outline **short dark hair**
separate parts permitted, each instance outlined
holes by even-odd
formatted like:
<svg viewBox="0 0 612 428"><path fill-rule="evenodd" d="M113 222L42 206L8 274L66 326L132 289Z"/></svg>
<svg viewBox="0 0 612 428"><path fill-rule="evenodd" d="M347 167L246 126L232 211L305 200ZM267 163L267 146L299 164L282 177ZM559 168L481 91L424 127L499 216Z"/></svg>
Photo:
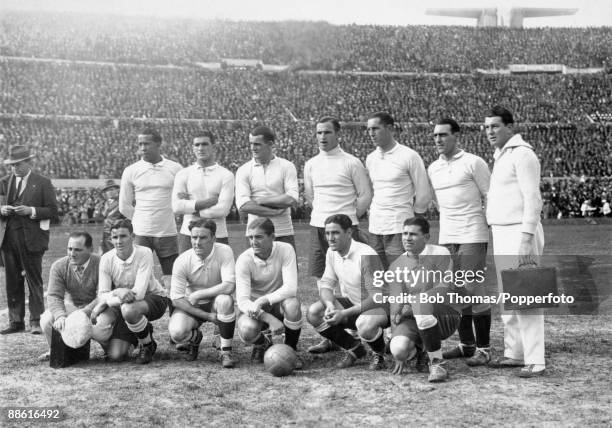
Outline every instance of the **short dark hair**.
<svg viewBox="0 0 612 428"><path fill-rule="evenodd" d="M209 230L214 237L216 234L216 224L214 220L203 218L199 218L191 221L188 226L188 231L189 229L190 233L193 228L205 228Z"/></svg>
<svg viewBox="0 0 612 428"><path fill-rule="evenodd" d="M336 133L340 131L341 127L340 121L336 118L331 116L324 116L317 121L317 124L324 123L332 123L334 130Z"/></svg>
<svg viewBox="0 0 612 428"><path fill-rule="evenodd" d="M498 105L491 108L485 117L495 117L497 116L501 118L504 125L513 124L514 122L513 116L511 112L506 108Z"/></svg>
<svg viewBox="0 0 612 428"><path fill-rule="evenodd" d="M131 235L133 232L133 227L132 222L128 219L120 219L113 223L110 228L111 231L114 230L121 228L127 228Z"/></svg>
<svg viewBox="0 0 612 428"><path fill-rule="evenodd" d="M436 122L436 125L449 125L451 129L451 133L458 133L461 131L460 126L454 119L445 117L440 119Z"/></svg>
<svg viewBox="0 0 612 428"><path fill-rule="evenodd" d="M407 219L403 222L403 226L418 226L423 234L429 234L430 230L430 226L429 222L425 218L419 217L415 217Z"/></svg>
<svg viewBox="0 0 612 428"><path fill-rule="evenodd" d="M75 239L83 237L85 242L85 247L92 249L93 247L93 241L92 237L88 232L84 231L74 231L69 234L69 238L75 238Z"/></svg>
<svg viewBox="0 0 612 428"><path fill-rule="evenodd" d="M147 135L151 136L153 141L156 143L161 143L162 141L162 137L159 133L159 132L152 128L148 127L141 130L138 135Z"/></svg>
<svg viewBox="0 0 612 428"><path fill-rule="evenodd" d="M266 126L257 126L257 127L250 132L250 133L253 137L262 136L264 137L264 141L268 143L274 143L276 137L272 129Z"/></svg>
<svg viewBox="0 0 612 428"><path fill-rule="evenodd" d="M193 139L195 142L195 139L200 138L209 138L209 139L212 145L216 143L216 138L214 134L210 131L206 130L195 135Z"/></svg>
<svg viewBox="0 0 612 428"><path fill-rule="evenodd" d="M337 224L345 231L352 228L352 221L349 216L348 216L344 214L335 214L326 218L326 219L324 223L325 225L333 223L333 224Z"/></svg>
<svg viewBox="0 0 612 428"><path fill-rule="evenodd" d="M249 224L247 229L250 230L258 229L259 228L263 230L268 236L274 234L275 230L273 222L269 218L261 217L256 219Z"/></svg>
<svg viewBox="0 0 612 428"><path fill-rule="evenodd" d="M390 114L386 112L381 111L379 112L374 113L368 117L370 118L368 119L379 119L379 121L383 124L387 126L394 126L395 122L393 118Z"/></svg>

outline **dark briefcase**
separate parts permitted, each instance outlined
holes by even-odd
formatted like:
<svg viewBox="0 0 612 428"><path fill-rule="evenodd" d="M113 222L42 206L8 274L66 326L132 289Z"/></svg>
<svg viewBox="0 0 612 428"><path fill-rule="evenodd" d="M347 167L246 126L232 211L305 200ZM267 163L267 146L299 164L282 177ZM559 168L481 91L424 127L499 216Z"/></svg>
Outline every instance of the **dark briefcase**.
<svg viewBox="0 0 612 428"><path fill-rule="evenodd" d="M72 348L66 345L63 340L60 332L53 328L52 329L52 337L50 353L50 367L55 368L62 368L70 366L79 362L89 360L90 350L90 340L86 344L79 348Z"/></svg>
<svg viewBox="0 0 612 428"><path fill-rule="evenodd" d="M507 293L518 298L525 297L541 297L549 296L550 292L554 296L558 296L557 276L555 268L532 265L526 265L517 268L502 270L501 274L504 293ZM543 299L539 302L535 302L524 303L508 300L504 301L504 310L515 310L558 307L558 303Z"/></svg>

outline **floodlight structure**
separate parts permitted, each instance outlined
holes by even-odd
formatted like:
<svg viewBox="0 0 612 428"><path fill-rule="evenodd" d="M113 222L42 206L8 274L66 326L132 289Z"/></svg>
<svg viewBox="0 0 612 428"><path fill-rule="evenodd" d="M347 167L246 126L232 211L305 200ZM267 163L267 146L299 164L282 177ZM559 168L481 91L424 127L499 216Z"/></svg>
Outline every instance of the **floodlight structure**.
<svg viewBox="0 0 612 428"><path fill-rule="evenodd" d="M574 15L579 10L576 8L560 8L528 7L506 7L500 6L493 8L430 8L425 11L427 15L456 17L477 19L477 27L496 27L501 26L515 28L523 28L523 18L544 17Z"/></svg>

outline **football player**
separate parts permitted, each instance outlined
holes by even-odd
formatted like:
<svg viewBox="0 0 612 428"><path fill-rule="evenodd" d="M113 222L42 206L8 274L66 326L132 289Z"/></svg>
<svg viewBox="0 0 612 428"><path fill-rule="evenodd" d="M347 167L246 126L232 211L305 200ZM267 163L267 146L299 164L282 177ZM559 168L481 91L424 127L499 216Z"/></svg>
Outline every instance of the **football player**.
<svg viewBox="0 0 612 428"><path fill-rule="evenodd" d="M308 320L318 333L346 351L343 358L337 364L338 369L352 366L357 360L366 356L367 352L360 339L368 343L373 352L373 357L369 367L370 371L384 369L384 354L385 346L383 330L390 326L388 306L375 303L372 295L374 272L384 270L377 252L369 246L352 239L352 219L343 213L329 216L325 221L325 234L329 247L326 254L325 270L322 277L318 282L320 300L310 306L308 312ZM357 338L345 331L346 328L357 330ZM335 289L340 293L335 297Z"/></svg>
<svg viewBox="0 0 612 428"><path fill-rule="evenodd" d="M251 247L241 254L236 261L236 297L238 306L242 314L237 321L237 329L242 342L253 344L252 361L263 362L264 351L272 344L270 339L261 331L269 328L272 334L285 333L284 343L296 350L303 322L300 302L297 298L297 266L295 252L291 244L275 241L275 227L269 218L258 218L249 223L247 235ZM298 357L298 369L303 365Z"/></svg>
<svg viewBox="0 0 612 428"><path fill-rule="evenodd" d="M235 288L235 264L232 249L227 245L215 242L216 221L208 219L197 219L188 226L191 236L192 249L181 254L174 263L171 285L170 297L174 308L171 315L168 327L171 338L177 344L187 343L185 359L191 362L197 358L199 346L203 336L199 328L204 321L218 324L221 337L221 361L224 368L234 367L234 361L231 354L235 322L234 301L231 295Z"/></svg>
<svg viewBox="0 0 612 428"><path fill-rule="evenodd" d="M101 331L99 340L111 361L123 361L128 355L131 345L138 346L137 362L141 364L149 364L158 346L152 336L153 328L150 322L162 317L168 305L165 288L157 281L153 274L154 263L152 251L148 248L134 243L135 239L131 222L126 219L116 222L111 228L111 238L114 248L101 257L99 271L98 303L91 313L92 323L102 325L105 332Z"/></svg>

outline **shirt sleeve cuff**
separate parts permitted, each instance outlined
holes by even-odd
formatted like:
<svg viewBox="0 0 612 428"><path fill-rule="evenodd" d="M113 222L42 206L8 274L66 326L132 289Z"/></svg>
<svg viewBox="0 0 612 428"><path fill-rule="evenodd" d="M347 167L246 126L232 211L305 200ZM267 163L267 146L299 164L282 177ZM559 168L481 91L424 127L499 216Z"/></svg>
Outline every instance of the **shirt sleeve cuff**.
<svg viewBox="0 0 612 428"><path fill-rule="evenodd" d="M35 207L30 207L32 211L30 218L32 219L36 219L36 211Z"/></svg>

